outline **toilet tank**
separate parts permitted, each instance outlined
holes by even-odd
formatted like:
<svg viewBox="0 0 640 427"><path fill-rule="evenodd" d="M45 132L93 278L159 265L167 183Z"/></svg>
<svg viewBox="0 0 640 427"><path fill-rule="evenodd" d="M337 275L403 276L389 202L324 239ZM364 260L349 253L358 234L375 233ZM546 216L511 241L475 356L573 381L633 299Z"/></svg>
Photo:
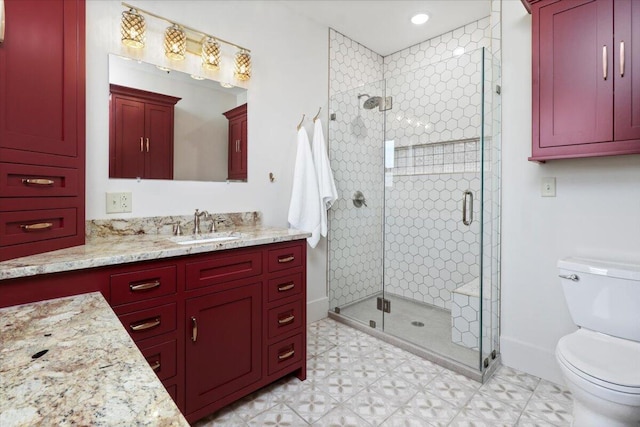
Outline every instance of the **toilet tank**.
<svg viewBox="0 0 640 427"><path fill-rule="evenodd" d="M640 265L633 265L579 258L566 258L558 261L559 274L568 307L575 324L581 327L618 337L640 342Z"/></svg>

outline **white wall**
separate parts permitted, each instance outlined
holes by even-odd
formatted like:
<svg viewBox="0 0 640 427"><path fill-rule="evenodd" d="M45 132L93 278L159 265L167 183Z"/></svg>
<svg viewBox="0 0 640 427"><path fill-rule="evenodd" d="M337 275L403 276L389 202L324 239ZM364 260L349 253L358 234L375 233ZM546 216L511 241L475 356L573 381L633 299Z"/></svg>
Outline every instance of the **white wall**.
<svg viewBox="0 0 640 427"><path fill-rule="evenodd" d="M540 164L527 161L531 148L531 20L520 1L503 1L503 142L502 291L501 353L506 365L558 382L561 378L553 354L558 338L576 329L567 310L557 275L556 263L559 258L573 255L640 263L640 155L585 159L558 160ZM540 177L557 177L557 197L543 199L540 195Z"/></svg>
<svg viewBox="0 0 640 427"><path fill-rule="evenodd" d="M87 57L86 65L87 87L87 219L168 215L188 215L196 208L217 212L262 211L265 225L287 227L287 214L296 148L295 143L296 126L302 114L312 117L320 106L324 107L322 117L327 123L328 65L328 29L294 14L284 7L273 2L254 1L250 2L224 1L209 2L193 1L132 1L134 5L247 47L251 49L253 74L249 86L249 126L248 183L224 183L177 181L108 179L108 53L119 49L119 21L123 8L119 1L88 0L87 5ZM308 282L309 320L325 316L328 307L326 295L326 243L324 239L317 248L309 251ZM105 193L109 191L131 191L133 200L132 214L106 215L105 210ZM269 172L274 172L275 182L269 182Z"/></svg>

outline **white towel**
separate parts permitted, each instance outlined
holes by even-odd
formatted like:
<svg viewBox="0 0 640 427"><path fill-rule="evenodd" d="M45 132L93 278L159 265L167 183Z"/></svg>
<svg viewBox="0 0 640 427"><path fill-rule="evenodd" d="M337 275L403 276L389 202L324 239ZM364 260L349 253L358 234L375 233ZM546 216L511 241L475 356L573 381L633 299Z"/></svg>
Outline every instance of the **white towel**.
<svg viewBox="0 0 640 427"><path fill-rule="evenodd" d="M288 219L290 225L294 228L312 233L312 236L307 239L308 244L313 248L316 246L320 238L321 224L321 216L320 197L318 191L318 184L309 141L307 134L305 129L301 127L298 131L297 138L297 152L293 180L291 199L289 208Z"/></svg>
<svg viewBox="0 0 640 427"><path fill-rule="evenodd" d="M338 195L329 161L320 119L315 120L314 131L312 147L313 157L318 183L321 208L321 235L327 237L327 211L337 199Z"/></svg>

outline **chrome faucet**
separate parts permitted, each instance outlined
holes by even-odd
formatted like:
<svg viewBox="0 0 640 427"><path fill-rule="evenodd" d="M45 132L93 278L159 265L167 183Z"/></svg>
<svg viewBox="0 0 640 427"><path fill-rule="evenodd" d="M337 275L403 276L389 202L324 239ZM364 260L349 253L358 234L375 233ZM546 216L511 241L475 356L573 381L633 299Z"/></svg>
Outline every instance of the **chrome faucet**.
<svg viewBox="0 0 640 427"><path fill-rule="evenodd" d="M194 215L194 235L200 234L200 217L204 215L205 219L211 218L211 215L207 212L209 211L204 211L200 212L199 209L196 209Z"/></svg>

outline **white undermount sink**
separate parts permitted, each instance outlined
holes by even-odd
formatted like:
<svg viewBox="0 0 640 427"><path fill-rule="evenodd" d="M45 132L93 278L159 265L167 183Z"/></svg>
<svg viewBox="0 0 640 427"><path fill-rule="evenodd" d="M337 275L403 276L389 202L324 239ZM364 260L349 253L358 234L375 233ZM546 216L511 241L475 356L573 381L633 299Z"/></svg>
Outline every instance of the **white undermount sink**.
<svg viewBox="0 0 640 427"><path fill-rule="evenodd" d="M177 236L169 237L168 239L173 242L180 245L187 245L222 242L236 240L240 239L242 236L241 234L232 232L216 232L212 233L208 233L197 235L193 235Z"/></svg>

